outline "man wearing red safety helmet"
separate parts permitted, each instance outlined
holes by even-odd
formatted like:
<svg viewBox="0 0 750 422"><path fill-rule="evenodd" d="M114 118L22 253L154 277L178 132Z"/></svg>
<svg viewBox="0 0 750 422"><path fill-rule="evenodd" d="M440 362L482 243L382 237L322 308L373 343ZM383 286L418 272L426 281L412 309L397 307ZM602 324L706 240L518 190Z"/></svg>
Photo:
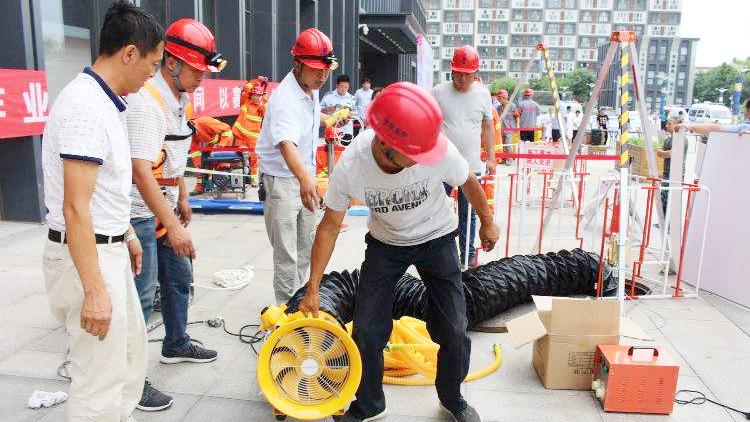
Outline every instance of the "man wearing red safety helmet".
<svg viewBox="0 0 750 422"><path fill-rule="evenodd" d="M468 162L471 169L477 176L481 176L485 171L489 174L494 174L496 166L494 144L494 130L490 92L475 79L479 66L479 55L476 49L468 44L456 49L451 62L452 80L434 87L432 93L439 103L444 118L442 130L455 145L460 153ZM474 242L476 230L476 214L474 209L468 219L468 203L460 188L458 193L459 213L459 239L461 262L466 262L466 244L468 231L468 262L473 266L476 261L476 252L474 248ZM485 164L481 159L481 146L489 153ZM450 193L451 188L446 186L446 191Z"/></svg>
<svg viewBox="0 0 750 422"><path fill-rule="evenodd" d="M214 36L206 26L194 19L179 19L167 27L164 57L160 71L137 92L128 96L129 112L127 116L127 126L131 152L133 174L131 223L143 247L143 264L141 273L135 279L144 316L147 321L153 311L155 291L158 282L161 298L161 310L166 333L162 344L160 362L168 364L182 362L206 363L217 359L217 352L194 344L187 332L188 303L193 276L191 259L195 257L195 249L190 235L186 229L191 220L191 209L188 203L188 192L183 178L194 129L189 121L191 111L188 95L199 87L206 72L219 72L227 63L217 51ZM173 404L172 398L155 389L146 381L138 408L147 411L163 410Z"/></svg>
<svg viewBox="0 0 750 422"><path fill-rule="evenodd" d="M523 128L532 128L537 127L537 120L541 112L540 108L537 102L533 100L534 90L530 88L526 88L523 93L523 99L520 101L518 106L520 110L520 126ZM526 130L524 131L520 131L520 136L522 141L534 141L534 130Z"/></svg>
<svg viewBox="0 0 750 422"><path fill-rule="evenodd" d="M507 107L507 111L502 122L503 132L503 138L504 150L507 152L512 152L512 145L511 147L513 133L510 129L519 127L520 117L520 113L517 106L509 101L509 95L507 90L502 89L498 92L497 97L500 103L497 107L497 111L501 116Z"/></svg>
<svg viewBox="0 0 750 422"><path fill-rule="evenodd" d="M481 221L480 236L484 250L492 250L498 238L498 232L482 189L468 164L456 147L441 131L442 113L436 100L420 87L406 81L386 87L370 104L368 120L372 129L364 130L343 154L333 172L325 198L326 212L317 230L312 251L311 272L305 296L299 306L299 310L317 315L320 304L318 289L348 207L353 200L364 202L372 212L368 221L367 247L355 299L353 336L362 357L363 372L356 400L345 415L336 419L348 422L372 421L386 416L386 404L382 386L383 370L383 353L392 329L392 310L395 285L411 264L415 266L427 288L430 303L426 320L431 338L440 345L435 384L441 405L458 421L481 421L480 415L461 397L460 386L469 371L470 340L467 334L466 306L455 240L458 224L451 201L444 195L443 184L462 187L467 199L478 212Z"/></svg>
<svg viewBox="0 0 750 422"><path fill-rule="evenodd" d="M274 276L273 281L276 301L280 304L286 303L306 277L309 266L312 237L316 222L315 212L318 208L320 200L316 187L315 170L316 166L315 155L321 119L325 118L320 109L319 90L327 80L331 71L338 67L331 40L322 32L313 27L300 33L291 51L294 60L292 69L281 82L267 103L265 117L256 148L260 163L260 193L264 206L264 216L268 237L273 248Z"/></svg>

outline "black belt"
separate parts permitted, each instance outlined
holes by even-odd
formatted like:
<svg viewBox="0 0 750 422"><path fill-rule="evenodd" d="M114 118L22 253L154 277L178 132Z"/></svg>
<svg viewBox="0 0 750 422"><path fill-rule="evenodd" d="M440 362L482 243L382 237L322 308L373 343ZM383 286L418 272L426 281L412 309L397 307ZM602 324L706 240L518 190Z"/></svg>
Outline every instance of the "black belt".
<svg viewBox="0 0 750 422"><path fill-rule="evenodd" d="M99 234L95 234L96 244L106 244L122 242L124 239L125 235L109 236ZM62 232L50 229L48 233L48 239L53 242L67 244L67 238L63 239L63 234Z"/></svg>

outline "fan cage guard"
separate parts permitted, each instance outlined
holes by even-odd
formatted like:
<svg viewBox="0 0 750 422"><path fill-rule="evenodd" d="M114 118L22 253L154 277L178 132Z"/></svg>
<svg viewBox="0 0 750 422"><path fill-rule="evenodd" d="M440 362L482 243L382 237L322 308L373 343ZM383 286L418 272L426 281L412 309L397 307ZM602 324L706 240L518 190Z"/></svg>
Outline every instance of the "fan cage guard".
<svg viewBox="0 0 750 422"><path fill-rule="evenodd" d="M306 318L285 323L272 332L263 347L259 356L258 377L259 383L266 398L276 409L284 414L303 420L323 418L342 410L355 394L361 377L361 360L355 344L350 336L336 323L320 319Z"/></svg>

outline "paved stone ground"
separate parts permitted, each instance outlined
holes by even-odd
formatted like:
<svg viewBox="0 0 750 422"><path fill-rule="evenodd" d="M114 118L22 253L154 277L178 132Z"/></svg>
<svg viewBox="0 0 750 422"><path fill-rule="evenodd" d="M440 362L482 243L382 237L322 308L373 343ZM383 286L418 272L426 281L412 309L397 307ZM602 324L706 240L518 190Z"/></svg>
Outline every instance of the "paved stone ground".
<svg viewBox="0 0 750 422"><path fill-rule="evenodd" d="M0 321L4 352L0 357L0 421L65 421L66 404L51 409L31 410L26 408L26 399L35 390L66 390L68 385L55 374L68 348L66 335L48 310L41 267L41 255L47 228L39 224L0 222ZM708 396L741 408L750 409L746 394L747 381L750 377L750 311L710 294L704 294L697 299L628 302L627 314L655 339L656 344L666 347L681 362L679 388L705 391ZM482 413L486 421L540 422L545 421L638 421L740 421L744 418L709 404L698 406L677 406L671 416L606 414L587 391L548 391L541 386L531 365L531 345L514 351L507 334L472 333L472 370L486 366L492 359L492 344L499 343L504 347L505 361L497 372L485 378L465 385L465 395ZM135 412L138 421L273 421L271 410L261 394L255 378L256 358L249 346L217 329L196 323L188 328L191 335L219 351L219 359L213 363L166 365L158 363L159 343L151 343L148 374L154 385L175 397L175 405L166 411L154 413ZM245 324L257 323L260 310L272 302L272 259L262 217L246 215L197 215L190 229L196 243L195 280L209 285L214 271L251 265L255 266L255 280L241 291L229 292L198 289L189 316L190 321L222 316L230 330L236 331ZM445 421L445 414L440 412L435 391L428 387L387 387L386 392L390 414L386 421ZM356 269L361 264L364 254L365 217L347 217L351 229L340 236L329 270ZM158 340L164 332L157 329L150 337Z"/></svg>

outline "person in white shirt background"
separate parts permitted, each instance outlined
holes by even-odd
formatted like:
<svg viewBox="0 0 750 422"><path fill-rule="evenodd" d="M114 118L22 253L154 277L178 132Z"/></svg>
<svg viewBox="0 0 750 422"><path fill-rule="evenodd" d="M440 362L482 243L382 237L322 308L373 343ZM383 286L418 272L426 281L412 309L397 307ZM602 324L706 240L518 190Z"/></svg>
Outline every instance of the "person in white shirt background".
<svg viewBox="0 0 750 422"><path fill-rule="evenodd" d="M373 98L374 91L371 87L371 82L370 78L364 77L361 82L361 87L356 91L354 95L355 99L355 111L361 122L363 122L365 119L367 109Z"/></svg>
<svg viewBox="0 0 750 422"><path fill-rule="evenodd" d="M348 92L350 84L350 80L347 74L342 74L336 78L336 89L326 94L320 102L321 112L329 115L340 109L347 108L354 112L356 111L355 106L355 97ZM353 122L351 119L348 123L340 128L342 135L342 140L345 144L349 142L353 139Z"/></svg>

